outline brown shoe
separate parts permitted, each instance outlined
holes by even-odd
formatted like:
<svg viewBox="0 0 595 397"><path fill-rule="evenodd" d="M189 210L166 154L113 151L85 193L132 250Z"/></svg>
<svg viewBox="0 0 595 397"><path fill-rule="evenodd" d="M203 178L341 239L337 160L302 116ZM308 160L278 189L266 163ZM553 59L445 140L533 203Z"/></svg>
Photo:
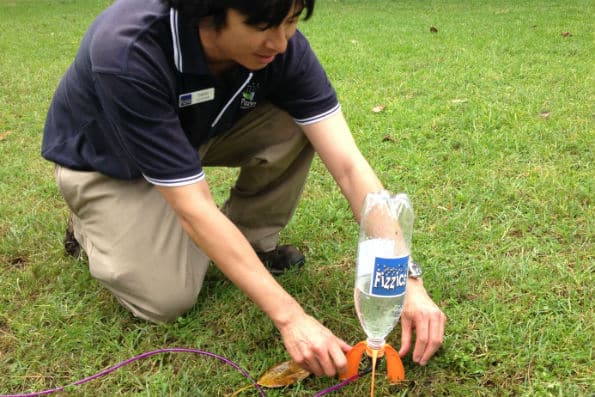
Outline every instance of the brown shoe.
<svg viewBox="0 0 595 397"><path fill-rule="evenodd" d="M265 252L257 252L258 256L270 273L274 275L280 275L290 268L300 268L304 266L305 262L305 257L296 247L289 245L282 245L271 251Z"/></svg>
<svg viewBox="0 0 595 397"><path fill-rule="evenodd" d="M64 241L64 248L66 253L70 256L76 259L80 258L81 252L81 247L79 243L76 239L74 235L73 223L72 218L72 214L70 214L67 225Z"/></svg>

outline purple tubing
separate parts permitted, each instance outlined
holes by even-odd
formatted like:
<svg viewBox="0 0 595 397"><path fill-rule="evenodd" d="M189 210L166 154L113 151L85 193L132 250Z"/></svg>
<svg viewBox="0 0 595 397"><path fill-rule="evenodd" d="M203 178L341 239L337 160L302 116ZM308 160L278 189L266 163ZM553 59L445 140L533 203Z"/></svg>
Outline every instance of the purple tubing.
<svg viewBox="0 0 595 397"><path fill-rule="evenodd" d="M197 349L187 348L164 348L146 352L123 361L113 366L99 372L93 375L77 381L69 385L43 391L24 394L20 394L0 395L0 397L34 397L47 395L62 391L69 387L81 385L109 374L124 366L136 361L155 355L169 352L178 353L190 353L207 356L218 360L228 365L233 367L240 372L243 376L247 378L258 391L261 397L267 397L261 385L258 384L256 380L251 377L250 374L233 361L222 356L209 352ZM328 394L341 388L349 384L358 379L362 375L358 374L339 383L333 386L316 393L313 397L319 397Z"/></svg>
<svg viewBox="0 0 595 397"><path fill-rule="evenodd" d="M355 375L337 384L326 389L324 389L314 395L313 397L319 397L340 389L349 384L355 381L361 377L360 373Z"/></svg>
<svg viewBox="0 0 595 397"><path fill-rule="evenodd" d="M113 366L86 378L77 381L69 385L48 390L26 394L0 395L0 397L34 397L48 395L57 392L63 391L68 387L81 385L111 373L124 366L136 361L155 355L168 352L172 352L181 353L179 352L197 354L215 358L236 369L251 382L258 391L261 397L267 397L261 386L243 369L236 363L222 356L198 349L184 348L164 348L143 353L123 361Z"/></svg>

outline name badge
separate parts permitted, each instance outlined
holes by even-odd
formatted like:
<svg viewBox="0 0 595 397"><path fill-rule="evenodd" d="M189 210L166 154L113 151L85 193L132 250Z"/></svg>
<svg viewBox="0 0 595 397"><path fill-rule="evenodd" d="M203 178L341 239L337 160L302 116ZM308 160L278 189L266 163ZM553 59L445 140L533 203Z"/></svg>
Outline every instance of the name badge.
<svg viewBox="0 0 595 397"><path fill-rule="evenodd" d="M179 97L179 107L181 108L193 105L210 101L214 99L215 95L215 88L208 88L188 93L181 94Z"/></svg>

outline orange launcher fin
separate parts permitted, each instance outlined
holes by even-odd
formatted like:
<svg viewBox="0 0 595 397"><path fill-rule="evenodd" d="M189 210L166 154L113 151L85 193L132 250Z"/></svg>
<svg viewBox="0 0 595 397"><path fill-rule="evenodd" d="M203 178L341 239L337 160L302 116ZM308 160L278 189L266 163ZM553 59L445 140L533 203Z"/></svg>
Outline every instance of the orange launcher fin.
<svg viewBox="0 0 595 397"><path fill-rule="evenodd" d="M352 377L358 374L360 364L363 354L367 347L367 343L365 341L361 341L355 345L346 355L347 359L347 370L343 373L339 375L339 380L344 380Z"/></svg>
<svg viewBox="0 0 595 397"><path fill-rule="evenodd" d="M387 375L390 382L392 384L398 383L405 380L405 371L400 357L398 353L391 345L385 344L384 348L387 370Z"/></svg>

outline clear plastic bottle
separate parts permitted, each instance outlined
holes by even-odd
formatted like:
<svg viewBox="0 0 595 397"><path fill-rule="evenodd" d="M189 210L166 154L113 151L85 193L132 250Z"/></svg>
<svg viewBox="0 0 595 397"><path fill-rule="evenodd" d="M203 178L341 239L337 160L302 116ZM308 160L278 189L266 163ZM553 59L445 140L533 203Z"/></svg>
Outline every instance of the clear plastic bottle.
<svg viewBox="0 0 595 397"><path fill-rule="evenodd" d="M391 195L387 190L368 194L362 208L360 220L360 234L358 248L357 268L354 293L355 307L360 322L367 336L368 348L381 351L385 343L386 338L398 322L404 302L407 279L414 216L411 204L406 194Z"/></svg>

